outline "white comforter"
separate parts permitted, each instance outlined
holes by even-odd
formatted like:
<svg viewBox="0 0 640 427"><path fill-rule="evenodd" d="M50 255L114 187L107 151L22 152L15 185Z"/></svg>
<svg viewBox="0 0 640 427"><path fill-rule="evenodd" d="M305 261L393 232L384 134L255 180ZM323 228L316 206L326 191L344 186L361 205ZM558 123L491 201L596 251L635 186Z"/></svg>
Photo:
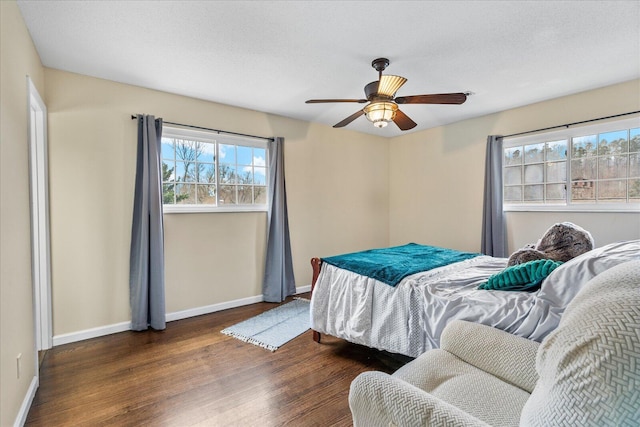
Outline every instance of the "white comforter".
<svg viewBox="0 0 640 427"><path fill-rule="evenodd" d="M564 308L586 282L597 274L624 261L640 258L640 240L609 245L591 251L566 263L554 271L543 283L541 289L535 292L488 291L476 289L479 284L506 266L506 259L483 256L406 277L396 287L323 263L311 300L311 327L316 331L345 339L352 342L383 350L415 357L432 348L438 348L441 332L450 320L459 319L485 324L528 338L540 341L557 326Z"/></svg>

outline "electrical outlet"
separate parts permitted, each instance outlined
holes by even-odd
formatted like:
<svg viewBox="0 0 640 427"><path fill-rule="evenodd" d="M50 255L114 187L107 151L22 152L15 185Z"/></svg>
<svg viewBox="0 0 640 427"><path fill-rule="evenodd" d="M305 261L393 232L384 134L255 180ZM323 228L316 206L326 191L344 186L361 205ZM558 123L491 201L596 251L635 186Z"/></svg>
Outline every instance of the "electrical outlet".
<svg viewBox="0 0 640 427"><path fill-rule="evenodd" d="M21 353L17 355L16 359L17 379L21 378L20 377L21 371L21 359L22 355Z"/></svg>

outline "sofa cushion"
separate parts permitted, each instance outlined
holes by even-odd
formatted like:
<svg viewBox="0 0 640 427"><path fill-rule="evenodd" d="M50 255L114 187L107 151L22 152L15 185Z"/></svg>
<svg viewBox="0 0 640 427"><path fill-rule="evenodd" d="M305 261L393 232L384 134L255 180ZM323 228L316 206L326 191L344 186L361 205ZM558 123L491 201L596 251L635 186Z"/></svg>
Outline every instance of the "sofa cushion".
<svg viewBox="0 0 640 427"><path fill-rule="evenodd" d="M609 269L590 280L568 306L557 329L544 340L539 349L536 362L539 380L521 415L521 424L527 426L570 425L591 425L595 426L618 425L640 425L640 320L640 261L630 261Z"/></svg>
<svg viewBox="0 0 640 427"><path fill-rule="evenodd" d="M463 361L459 358L444 350L437 349L426 352L394 373L393 377L400 379L413 385L473 416L492 426L517 426L521 410L529 397L529 393Z"/></svg>
<svg viewBox="0 0 640 427"><path fill-rule="evenodd" d="M539 343L509 333L499 329L480 324L459 320L454 320L448 324L441 336L441 349L450 353L481 370L488 373L529 393L533 391L538 379L535 363Z"/></svg>
<svg viewBox="0 0 640 427"><path fill-rule="evenodd" d="M491 426L456 407L400 379L382 372L368 371L357 376L351 384L349 395L349 405L353 415L353 427L393 427L416 426L442 426L489 427Z"/></svg>

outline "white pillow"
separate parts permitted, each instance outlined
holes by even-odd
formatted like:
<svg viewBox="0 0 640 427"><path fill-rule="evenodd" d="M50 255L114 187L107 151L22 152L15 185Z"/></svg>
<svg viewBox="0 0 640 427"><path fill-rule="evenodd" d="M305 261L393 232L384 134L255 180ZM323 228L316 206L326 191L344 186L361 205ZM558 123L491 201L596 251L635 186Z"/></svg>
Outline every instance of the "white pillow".
<svg viewBox="0 0 640 427"><path fill-rule="evenodd" d="M632 241L612 243L589 251L565 263L552 272L543 282L538 297L552 301L556 305L566 306L587 282L597 275L612 267L621 263L633 260L640 260L640 240L632 240Z"/></svg>
<svg viewBox="0 0 640 427"><path fill-rule="evenodd" d="M536 306L537 314L531 312L531 321L525 320L516 333L521 336L525 336L536 341L541 341L549 332L556 328L567 306L589 280L601 273L619 264L633 260L640 260L640 239L631 241L614 243L594 249L567 262L554 270L542 283L537 296Z"/></svg>

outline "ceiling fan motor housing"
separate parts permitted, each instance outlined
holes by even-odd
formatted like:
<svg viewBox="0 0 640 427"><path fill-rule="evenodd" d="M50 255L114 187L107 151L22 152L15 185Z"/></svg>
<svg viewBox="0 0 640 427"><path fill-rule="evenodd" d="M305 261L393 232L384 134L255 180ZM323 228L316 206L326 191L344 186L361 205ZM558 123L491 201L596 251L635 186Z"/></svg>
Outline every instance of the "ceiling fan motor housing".
<svg viewBox="0 0 640 427"><path fill-rule="evenodd" d="M375 82L371 82L365 86L364 90L367 100L372 101L375 99L379 98L378 93L378 91L379 81L373 81ZM392 98L382 97L386 99L390 99Z"/></svg>

